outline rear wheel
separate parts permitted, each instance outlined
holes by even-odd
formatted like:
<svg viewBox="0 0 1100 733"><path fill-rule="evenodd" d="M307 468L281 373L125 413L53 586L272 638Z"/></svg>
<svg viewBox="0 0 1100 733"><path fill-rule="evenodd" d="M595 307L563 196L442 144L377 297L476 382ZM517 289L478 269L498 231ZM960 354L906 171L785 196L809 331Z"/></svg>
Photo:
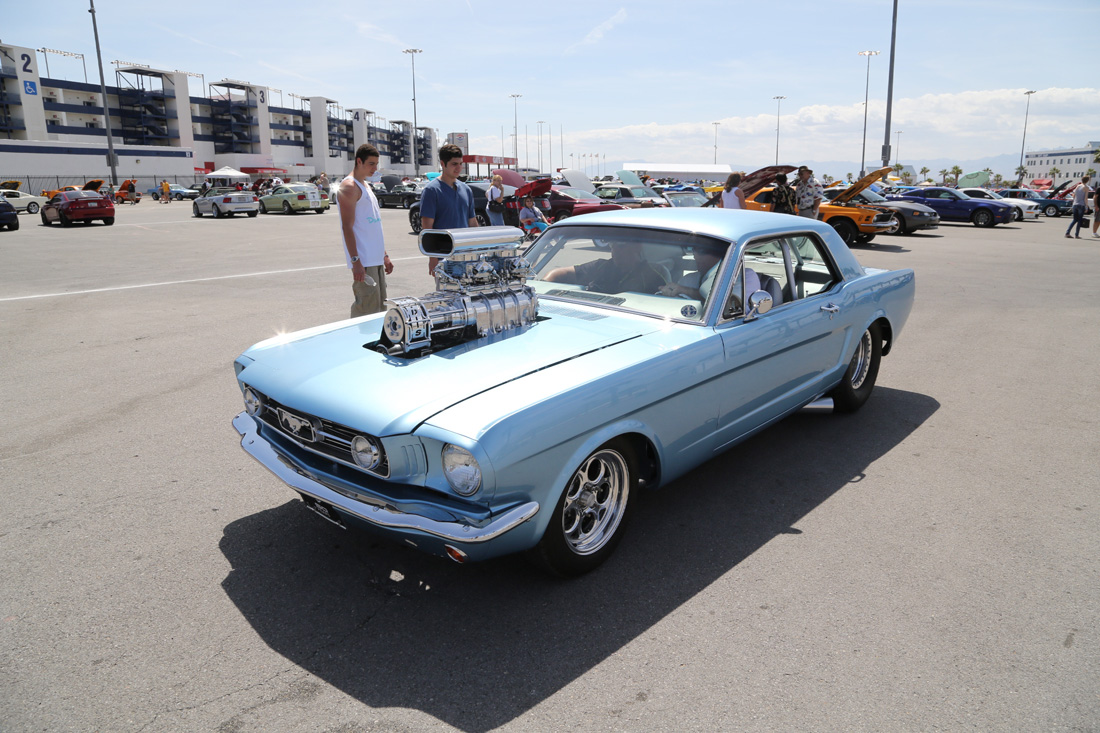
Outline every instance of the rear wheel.
<svg viewBox="0 0 1100 733"><path fill-rule="evenodd" d="M480 227L487 227L491 225L491 223L487 215L479 211L476 215L476 218Z"/></svg>
<svg viewBox="0 0 1100 733"><path fill-rule="evenodd" d="M555 215L553 220L555 224L556 223L562 221L570 216L569 212L565 211L561 211Z"/></svg>
<svg viewBox="0 0 1100 733"><path fill-rule="evenodd" d="M994 224L994 218L992 213L987 209L979 209L973 213L971 220L974 225L978 227L992 227Z"/></svg>
<svg viewBox="0 0 1100 733"><path fill-rule="evenodd" d="M320 207L314 211L319 214L323 214L327 211L327 207Z"/></svg>
<svg viewBox="0 0 1100 733"><path fill-rule="evenodd" d="M595 569L611 555L621 538L636 491L637 477L637 461L631 446L626 440L618 439L606 444L587 457L573 473L559 499L546 531L539 543L531 552L532 559L553 574L565 577L575 577Z"/></svg>
<svg viewBox="0 0 1100 733"><path fill-rule="evenodd" d="M413 234L419 234L422 229L421 221L418 210L410 210L409 215L409 221Z"/></svg>
<svg viewBox="0 0 1100 733"><path fill-rule="evenodd" d="M115 218L113 217L107 217L102 220L105 226L111 226L115 223Z"/></svg>
<svg viewBox="0 0 1100 733"><path fill-rule="evenodd" d="M62 227L70 227L72 224L72 220L70 219L62 213L59 212L59 220Z"/></svg>
<svg viewBox="0 0 1100 733"><path fill-rule="evenodd" d="M11 223L6 226L11 231L17 231L20 227L20 223L17 217Z"/></svg>
<svg viewBox="0 0 1100 733"><path fill-rule="evenodd" d="M159 201L160 197L160 193L153 193L151 195L154 201Z"/></svg>
<svg viewBox="0 0 1100 733"><path fill-rule="evenodd" d="M836 411L848 413L857 411L869 398L876 382L881 358L882 343L878 325L872 324L861 336L850 364L841 382L830 394L833 399Z"/></svg>
<svg viewBox="0 0 1100 733"><path fill-rule="evenodd" d="M295 212L291 205L288 201L284 201L282 206L282 210L284 214L291 214Z"/></svg>
<svg viewBox="0 0 1100 733"><path fill-rule="evenodd" d="M858 230L851 220L843 218L829 222L847 246L851 246L855 242L858 235Z"/></svg>
<svg viewBox="0 0 1100 733"><path fill-rule="evenodd" d="M30 202L27 207L27 212L33 215L33 214L38 213L40 208L38 202Z"/></svg>
<svg viewBox="0 0 1100 733"><path fill-rule="evenodd" d="M250 218L254 218L258 215L259 211L250 211L252 212L247 212L247 216Z"/></svg>
<svg viewBox="0 0 1100 733"><path fill-rule="evenodd" d="M221 218L225 215L221 210L216 204L212 204L212 213L215 218Z"/></svg>

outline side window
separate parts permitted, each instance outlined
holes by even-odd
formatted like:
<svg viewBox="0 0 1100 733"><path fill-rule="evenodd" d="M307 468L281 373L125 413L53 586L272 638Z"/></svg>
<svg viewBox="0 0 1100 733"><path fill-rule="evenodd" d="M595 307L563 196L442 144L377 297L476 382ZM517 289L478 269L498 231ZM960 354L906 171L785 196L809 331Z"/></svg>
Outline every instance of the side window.
<svg viewBox="0 0 1100 733"><path fill-rule="evenodd" d="M810 236L788 237L794 284L794 293L797 298L806 298L831 289L840 279L836 274L830 261L825 255L825 248L819 241Z"/></svg>
<svg viewBox="0 0 1100 733"><path fill-rule="evenodd" d="M742 255L722 316L727 319L744 315L746 303L754 291L764 290L772 296L773 308L793 300L793 292L788 286L790 281L783 238L771 238L754 242L747 246Z"/></svg>
<svg viewBox="0 0 1100 733"><path fill-rule="evenodd" d="M764 191L757 195L754 199L755 202L763 204L768 204L772 203L772 190L769 189Z"/></svg>

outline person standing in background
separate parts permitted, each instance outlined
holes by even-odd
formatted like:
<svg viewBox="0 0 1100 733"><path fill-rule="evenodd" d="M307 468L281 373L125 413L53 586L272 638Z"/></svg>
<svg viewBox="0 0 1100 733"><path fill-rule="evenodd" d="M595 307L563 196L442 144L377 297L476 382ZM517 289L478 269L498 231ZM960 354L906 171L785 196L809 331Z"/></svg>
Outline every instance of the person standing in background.
<svg viewBox="0 0 1100 733"><path fill-rule="evenodd" d="M795 188L797 211L797 215L815 219L819 218L819 210L823 197L823 190L821 185L813 176L813 171L805 166L800 166L798 170L798 183Z"/></svg>
<svg viewBox="0 0 1100 733"><path fill-rule="evenodd" d="M741 173L731 173L726 182L723 190L721 193L721 208L726 209L745 209L745 199L743 191L739 188L742 178Z"/></svg>
<svg viewBox="0 0 1100 733"><path fill-rule="evenodd" d="M492 226L505 226L503 214L504 210L503 197L504 193L502 179L501 175L494 175L492 178L492 183L487 192L487 197L486 214Z"/></svg>
<svg viewBox="0 0 1100 733"><path fill-rule="evenodd" d="M446 143L438 150L441 175L426 186L421 197L421 220L422 230L433 229L448 229L478 227L473 201L473 192L464 182L457 180L463 165L461 148L454 144ZM429 257L429 274L434 276L434 270L440 258Z"/></svg>
<svg viewBox="0 0 1100 733"><path fill-rule="evenodd" d="M1072 212L1073 218L1065 234L1065 238L1080 238L1080 230L1084 223L1085 212L1087 208L1087 202L1091 191L1088 185L1090 177L1086 174L1077 185L1073 191L1073 201ZM1076 225L1075 237L1071 237L1070 231Z"/></svg>
<svg viewBox="0 0 1100 733"><path fill-rule="evenodd" d="M372 144L362 144L356 151L353 171L339 184L337 196L345 254L348 268L352 270L354 299L349 316L354 318L381 311L386 298L386 275L392 273L393 265L385 251L382 223L378 204L373 192L364 182L376 173L379 162L379 152Z"/></svg>

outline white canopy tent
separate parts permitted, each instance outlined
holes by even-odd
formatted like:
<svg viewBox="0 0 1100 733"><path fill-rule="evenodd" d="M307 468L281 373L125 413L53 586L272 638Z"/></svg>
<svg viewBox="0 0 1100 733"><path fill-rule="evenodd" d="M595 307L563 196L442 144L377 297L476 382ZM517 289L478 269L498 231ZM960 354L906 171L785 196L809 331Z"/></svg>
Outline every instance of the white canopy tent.
<svg viewBox="0 0 1100 733"><path fill-rule="evenodd" d="M223 167L209 173L204 176L205 181L212 186L232 186L239 182L246 184L251 183L251 176L248 174L227 166Z"/></svg>
<svg viewBox="0 0 1100 733"><path fill-rule="evenodd" d="M724 182L733 171L728 164L663 163L627 163L623 165L623 169L635 172L640 176L646 175L656 178L673 178L681 180L695 180L699 179Z"/></svg>

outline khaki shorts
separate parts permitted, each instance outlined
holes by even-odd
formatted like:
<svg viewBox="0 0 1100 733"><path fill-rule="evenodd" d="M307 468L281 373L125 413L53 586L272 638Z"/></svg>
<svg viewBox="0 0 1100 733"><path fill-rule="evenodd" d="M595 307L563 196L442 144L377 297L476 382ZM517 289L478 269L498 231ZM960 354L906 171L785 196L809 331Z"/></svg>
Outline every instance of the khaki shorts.
<svg viewBox="0 0 1100 733"><path fill-rule="evenodd" d="M386 284L384 266L364 267L367 278L372 278L376 284L372 286L366 282L353 281L353 294L355 298L350 310L350 317L354 318L382 311L387 297Z"/></svg>

